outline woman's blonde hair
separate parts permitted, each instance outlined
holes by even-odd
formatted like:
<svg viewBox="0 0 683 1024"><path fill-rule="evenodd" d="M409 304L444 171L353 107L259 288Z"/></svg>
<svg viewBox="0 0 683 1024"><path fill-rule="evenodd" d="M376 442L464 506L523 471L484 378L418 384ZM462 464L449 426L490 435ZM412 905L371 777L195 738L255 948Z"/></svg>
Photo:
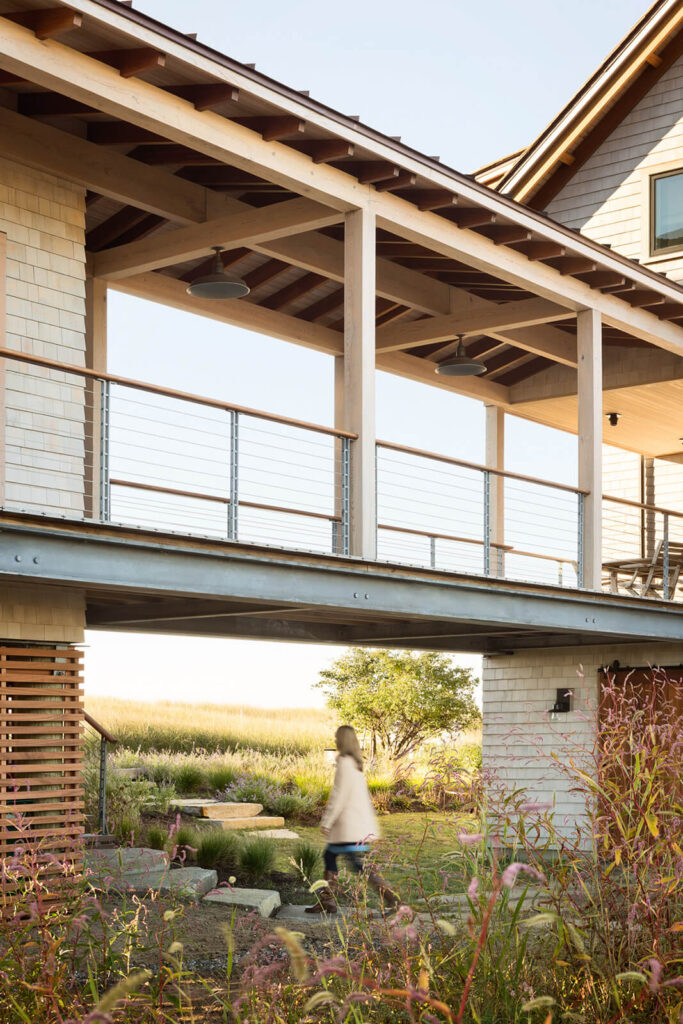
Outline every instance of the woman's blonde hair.
<svg viewBox="0 0 683 1024"><path fill-rule="evenodd" d="M363 772L363 760L360 745L355 731L352 726L342 725L337 730L335 736L336 747L341 756L351 756L355 761L359 771Z"/></svg>

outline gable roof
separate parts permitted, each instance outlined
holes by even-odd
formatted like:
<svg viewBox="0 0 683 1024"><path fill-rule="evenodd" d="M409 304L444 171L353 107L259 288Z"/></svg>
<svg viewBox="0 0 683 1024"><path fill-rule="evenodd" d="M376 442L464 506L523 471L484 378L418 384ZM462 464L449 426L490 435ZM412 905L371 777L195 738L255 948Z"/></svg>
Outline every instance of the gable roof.
<svg viewBox="0 0 683 1024"><path fill-rule="evenodd" d="M683 0L657 0L531 145L515 154L479 169L475 174L475 179L541 211L566 184L577 170L683 53Z"/></svg>

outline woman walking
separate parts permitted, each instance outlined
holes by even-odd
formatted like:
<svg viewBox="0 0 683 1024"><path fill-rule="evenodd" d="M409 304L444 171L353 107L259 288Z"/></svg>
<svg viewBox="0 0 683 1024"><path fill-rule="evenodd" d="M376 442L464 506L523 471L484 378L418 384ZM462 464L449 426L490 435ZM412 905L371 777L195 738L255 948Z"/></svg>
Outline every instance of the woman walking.
<svg viewBox="0 0 683 1024"><path fill-rule="evenodd" d="M346 857L354 874L364 872L364 857L371 841L379 837L379 827L376 814L369 793L363 769L363 761L360 746L354 729L346 724L336 729L335 740L337 752L335 779L321 823L321 831L327 842L324 854L324 879L327 885L318 890L316 904L305 909L307 913L336 913L337 868L337 858L342 855ZM379 894L385 906L393 908L398 905L398 897L386 884L380 874L370 870L367 881Z"/></svg>

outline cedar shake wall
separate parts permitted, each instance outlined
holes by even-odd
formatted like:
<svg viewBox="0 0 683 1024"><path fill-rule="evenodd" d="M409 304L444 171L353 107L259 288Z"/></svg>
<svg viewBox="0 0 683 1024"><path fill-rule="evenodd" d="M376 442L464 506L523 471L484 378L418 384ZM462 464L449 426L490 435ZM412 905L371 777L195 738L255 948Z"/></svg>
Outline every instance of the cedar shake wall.
<svg viewBox="0 0 683 1024"><path fill-rule="evenodd" d="M596 709L599 691L598 673L600 668L619 660L621 667L683 664L683 642L667 644L602 645L594 647L518 652L512 655L486 656L483 660L483 764L501 780L527 790L531 799L554 802L555 823L559 830L568 830L585 813L581 794L571 792L571 784L556 767L550 754L566 759L577 745L591 747L596 733ZM558 687L573 690L573 708L557 725L549 722L547 713L554 703ZM583 678L578 674L583 665Z"/></svg>
<svg viewBox="0 0 683 1024"><path fill-rule="evenodd" d="M6 234L6 346L20 351L82 366L85 361L85 294L84 189L0 158L0 233ZM77 517L83 517L84 388L77 378L5 360L6 393L4 423L6 464L4 506L9 509Z"/></svg>
<svg viewBox="0 0 683 1024"><path fill-rule="evenodd" d="M547 211L551 217L599 242L611 245L616 251L645 263L679 281L683 281L683 257L679 254L650 259L647 214L647 181L649 173L683 167L683 57L681 57L652 88L548 205Z"/></svg>

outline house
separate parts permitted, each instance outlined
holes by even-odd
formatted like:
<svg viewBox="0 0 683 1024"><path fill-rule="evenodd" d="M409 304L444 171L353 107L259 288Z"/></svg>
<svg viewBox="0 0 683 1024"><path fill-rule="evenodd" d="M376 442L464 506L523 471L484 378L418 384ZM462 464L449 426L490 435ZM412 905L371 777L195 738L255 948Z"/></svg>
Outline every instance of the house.
<svg viewBox="0 0 683 1024"><path fill-rule="evenodd" d="M527 148L477 171L475 178L621 254L676 281L683 282L683 5L677 2L655 3L542 133ZM626 516L617 501L603 504L603 558L616 558L628 533L637 554L651 556L664 526L661 507L683 512L683 391L679 366L671 376L661 375L643 353L604 349L604 410L618 412L617 426L606 426L603 453L603 493L632 502L635 515ZM486 762L523 783L536 784L543 756L530 736L529 724L538 725L537 689L548 669L547 659L522 666L518 658L486 660L484 692ZM598 703L599 668L618 662L622 669L666 664L675 678L683 675L683 634L679 632L679 642L666 657L648 645L597 649L581 655L583 676L578 679L575 651L559 652L555 682L561 680L593 709ZM517 401L561 405L574 391L560 366L544 369L519 387ZM660 422L668 421L675 429L670 439L635 439L631 429L638 429L638 407L646 402L657 402ZM576 808L568 793L556 806L573 820ZM513 758L503 737L511 725L517 741ZM579 726L589 743L593 714ZM515 678L515 699L511 701L507 683ZM524 756L524 768L516 759Z"/></svg>
<svg viewBox="0 0 683 1024"><path fill-rule="evenodd" d="M583 665L566 728L592 731L600 665L683 662L683 514L677 489L683 385L683 287L675 274L675 184L654 185L656 254L653 266L557 212L535 208L530 194L559 174L567 194L600 156L579 154L593 123L582 96L565 132L475 176L460 173L114 0L0 0L0 17L0 402L0 697L3 701L0 854L11 849L18 806L57 852L82 828L80 650L84 628L478 651L485 655L485 757L512 778L552 792L563 815L582 813L530 751L523 771L524 729L548 730L547 711ZM314 424L109 373L107 365L107 291L115 290L317 350L335 361L335 424ZM374 368L477 399L486 405L486 463L474 464L458 446L430 453L375 436ZM603 98L603 118L616 116L618 93L650 82L633 111L676 75L668 48L680 39L681 3L657 3L627 46L628 60L612 60L590 95ZM503 454L506 412L577 434L579 475L572 485L508 471ZM603 462L615 475L613 493L603 490ZM603 438L621 449L603 460Z"/></svg>

